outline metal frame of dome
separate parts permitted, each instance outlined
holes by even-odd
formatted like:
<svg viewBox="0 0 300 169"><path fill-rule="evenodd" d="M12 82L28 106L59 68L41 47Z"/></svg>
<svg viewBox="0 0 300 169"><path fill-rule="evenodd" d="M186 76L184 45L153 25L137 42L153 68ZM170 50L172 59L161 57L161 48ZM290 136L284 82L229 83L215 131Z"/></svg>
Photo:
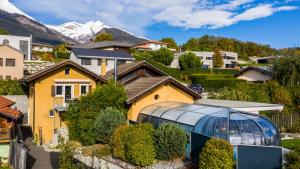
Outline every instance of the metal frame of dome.
<svg viewBox="0 0 300 169"><path fill-rule="evenodd" d="M145 107L140 111L137 122L139 123L150 122L156 127L163 123L173 123L178 124L183 127L186 131L195 133L210 137L222 138L228 140L231 144L236 145L242 144L247 145L257 145L276 146L280 146L280 134L273 122L262 116L255 114L235 110L228 108L210 106L204 105L180 103L181 102L164 102L160 103L154 104Z"/></svg>

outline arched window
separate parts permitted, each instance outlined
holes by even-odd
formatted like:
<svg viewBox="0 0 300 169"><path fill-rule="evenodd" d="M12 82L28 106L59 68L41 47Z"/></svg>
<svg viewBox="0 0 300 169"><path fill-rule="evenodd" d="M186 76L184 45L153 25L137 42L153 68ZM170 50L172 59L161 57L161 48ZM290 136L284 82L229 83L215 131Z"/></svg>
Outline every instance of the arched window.
<svg viewBox="0 0 300 169"><path fill-rule="evenodd" d="M8 45L9 45L9 40L5 39L3 40L3 44Z"/></svg>

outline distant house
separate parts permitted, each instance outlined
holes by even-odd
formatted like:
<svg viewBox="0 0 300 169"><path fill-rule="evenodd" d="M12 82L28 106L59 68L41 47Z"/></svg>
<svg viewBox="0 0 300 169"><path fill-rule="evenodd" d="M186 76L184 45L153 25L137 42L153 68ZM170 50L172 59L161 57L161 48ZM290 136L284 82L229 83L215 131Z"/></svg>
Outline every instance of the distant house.
<svg viewBox="0 0 300 169"><path fill-rule="evenodd" d="M179 57L184 54L188 52L192 52L197 56L200 58L203 63L202 67L205 68L213 68L213 58L214 52L202 51L203 52L193 51L187 51L185 52L175 53L173 62L171 63L171 67L174 68L179 68ZM223 59L224 64L223 65L221 68L235 68L237 65L238 56L237 53L233 52L224 51L220 51L221 54Z"/></svg>
<svg viewBox="0 0 300 169"><path fill-rule="evenodd" d="M23 78L24 68L24 55L22 52L15 48L9 45L0 44L0 80L3 79L8 79L6 80L15 79L19 79Z"/></svg>
<svg viewBox="0 0 300 169"><path fill-rule="evenodd" d="M248 58L258 64L266 64L270 63L275 60L284 56L276 55L278 56L272 56L260 57L252 56L254 57L250 57Z"/></svg>
<svg viewBox="0 0 300 169"><path fill-rule="evenodd" d="M98 49L114 51L124 51L129 52L129 50L133 45L126 42L110 41L104 41L100 42L91 42L83 44L76 45L69 47L72 48L76 48L93 49Z"/></svg>
<svg viewBox="0 0 300 169"><path fill-rule="evenodd" d="M135 45L133 48L138 50L145 51L156 51L162 48L167 48L167 43L162 42L158 41L154 41L152 40L150 41L146 41Z"/></svg>
<svg viewBox="0 0 300 169"><path fill-rule="evenodd" d="M241 69L235 76L236 78L241 79L252 82L266 82L272 79L272 73L269 67L258 67L248 66L248 67Z"/></svg>
<svg viewBox="0 0 300 169"><path fill-rule="evenodd" d="M53 52L53 50L54 46L52 45L37 43L32 43L32 51L41 52Z"/></svg>
<svg viewBox="0 0 300 169"><path fill-rule="evenodd" d="M5 35L0 35L0 44L4 44L9 45L17 49L23 53L24 55L24 60L31 60L32 57L31 56L32 41L32 37L19 36Z"/></svg>
<svg viewBox="0 0 300 169"><path fill-rule="evenodd" d="M115 58L117 59L117 63L116 64L119 65L127 63L131 63L134 59L128 52L120 51L99 50L95 49L91 49L73 48L71 52L70 60L71 60L76 63L97 74L98 75L102 75L106 73L107 71L112 70L115 66Z"/></svg>

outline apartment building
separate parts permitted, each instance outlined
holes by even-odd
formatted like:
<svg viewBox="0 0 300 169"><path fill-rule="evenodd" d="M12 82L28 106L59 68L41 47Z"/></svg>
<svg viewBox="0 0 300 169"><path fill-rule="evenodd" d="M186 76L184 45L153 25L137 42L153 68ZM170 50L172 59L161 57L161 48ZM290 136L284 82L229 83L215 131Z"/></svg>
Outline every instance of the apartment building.
<svg viewBox="0 0 300 169"><path fill-rule="evenodd" d="M184 54L188 52L192 52L197 56L200 58L203 63L202 67L205 68L213 68L213 58L214 52L202 51L184 51L186 52L182 52L176 53L174 55L174 59L170 66L173 68L179 68L179 57ZM223 65L221 68L235 68L237 64L238 54L234 52L222 51L219 52L221 53L223 60L224 64Z"/></svg>
<svg viewBox="0 0 300 169"><path fill-rule="evenodd" d="M24 54L24 60L31 60L32 57L31 56L32 41L32 37L20 36L4 35L0 35L0 44L3 44L8 45L20 51Z"/></svg>

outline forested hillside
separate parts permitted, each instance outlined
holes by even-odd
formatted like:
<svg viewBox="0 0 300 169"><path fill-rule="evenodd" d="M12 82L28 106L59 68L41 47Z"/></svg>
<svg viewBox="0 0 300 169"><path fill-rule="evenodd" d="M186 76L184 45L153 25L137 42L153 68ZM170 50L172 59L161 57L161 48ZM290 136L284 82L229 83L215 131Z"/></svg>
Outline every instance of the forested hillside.
<svg viewBox="0 0 300 169"><path fill-rule="evenodd" d="M186 43L182 45L182 49L184 50L201 51L212 51L216 48L219 48L221 50L236 52L238 53L240 59L247 60L248 60L250 56L257 56L259 57L276 55L293 56L299 56L300 58L300 48L291 48L279 49L275 49L268 45L256 44L258 43L250 42L246 42L238 40L231 38L218 37L206 35L199 38L193 38L189 39Z"/></svg>

